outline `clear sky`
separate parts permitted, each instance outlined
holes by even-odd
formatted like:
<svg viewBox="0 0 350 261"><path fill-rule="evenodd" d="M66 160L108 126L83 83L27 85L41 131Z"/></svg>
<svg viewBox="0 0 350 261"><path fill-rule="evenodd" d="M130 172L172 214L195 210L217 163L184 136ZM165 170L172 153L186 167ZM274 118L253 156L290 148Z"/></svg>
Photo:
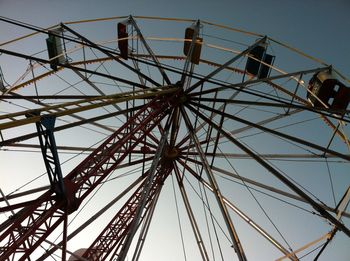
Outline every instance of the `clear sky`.
<svg viewBox="0 0 350 261"><path fill-rule="evenodd" d="M348 78L350 78L350 35L349 31L350 25L349 13L350 9L350 2L346 0L266 0L262 1L254 0L239 0L197 1L185 0L167 1L125 0L109 1L77 0L73 1L63 0L59 1L39 0L28 1L22 0L0 0L0 15L18 20L44 28L61 22L106 17L129 15L171 17L197 19L213 22L269 36L275 39L288 44L335 67ZM162 215L156 215L153 225L157 227L154 234L150 234L152 245L157 245L157 249L146 246L144 260L173 260L180 260L183 256L180 241L173 238L178 237L178 227L175 208L168 206L168 201L174 201L174 197L160 198L160 204L165 210ZM42 155L26 153L19 157L21 161L17 161L15 154L8 156L0 152L0 174L0 187L5 193L9 193L25 182L19 180L13 183L12 174L20 179L19 173L30 172L31 177L44 172L44 165L36 165L28 170L30 163L35 160L40 162ZM319 260L334 260L345 261L350 258L350 239L339 231L330 250ZM300 228L305 226L306 234L310 233L314 239L322 235L313 227L307 232L309 219L304 225L302 215L289 218L289 211L278 205L272 205L263 197L262 202L266 201L267 207L273 217L281 215L285 221L281 226L288 226L288 222L293 223L298 223ZM315 175L319 168L298 162L294 167L301 173L315 177L309 180L305 179L305 184L315 187L315 191L323 189L325 181ZM269 253L262 240L256 240L248 247L253 253L248 255L254 260L268 260L282 256L276 251ZM0 65L8 82L13 82L19 74L10 58L0 55ZM19 28L15 30L0 22L0 43L29 32ZM89 234L103 226L98 224L77 240L69 246L72 251L85 246ZM335 193L338 201L350 181L347 176L336 179L341 189ZM162 234L161 230L170 235L170 242L158 242L155 234ZM198 252L189 248L187 250L188 260L199 260ZM291 238L300 238L303 243L303 237L300 233L303 229L294 231L286 229ZM78 157L70 166L64 167L64 173L68 173L83 157ZM261 142L261 146L265 146L266 151L270 151L268 141L257 140L251 139L252 144ZM250 242L251 230L247 229L242 236L244 242ZM167 29L164 24L159 24L159 36L167 35ZM244 172L249 172L254 167L243 164L238 166ZM349 165L345 164L341 169L342 176L348 173ZM171 196L172 188L169 180L168 186L163 189ZM169 245L173 245L176 251L168 256ZM256 207L253 203L247 200L247 210ZM190 228L187 221L183 221L183 228L188 232ZM228 186L223 186L228 195L232 192ZM113 191L113 186L106 187L106 193ZM291 59L291 68L298 68L298 64L294 64ZM253 211L252 215L259 219L259 214ZM304 181L304 176L298 176L298 181ZM242 221L236 220L239 227L243 226ZM186 239L188 244L193 243L193 239ZM67 141L71 139L63 136L60 138ZM267 259L259 259L261 253ZM313 134L309 128L307 136ZM99 200L103 201L103 195L99 195ZM284 60L283 63L288 67L288 61ZM69 157L62 155L62 161ZM292 247L296 249L304 244ZM285 168L292 167L286 163ZM81 132L88 137L89 133ZM3 47L11 49L11 45ZM14 46L17 50L22 46ZM0 111L4 110L0 103ZM110 36L107 40L111 39L116 36ZM27 50L24 45L23 52ZM13 167L15 160L17 166ZM115 209L108 213L111 215ZM324 229L322 233L329 232ZM88 211L85 215L90 216ZM350 222L346 221L348 226Z"/></svg>
<svg viewBox="0 0 350 261"><path fill-rule="evenodd" d="M329 64L334 64L348 76L350 70L347 62L350 58L347 41L349 35L348 30L350 22L347 16L350 9L350 3L346 0L336 0L332 1L322 0L313 0L299 1L285 0L281 1L275 0L257 1L253 0L223 1L140 1L95 1L91 0L83 1L22 1L17 0L11 1L1 0L1 14L15 19L19 19L42 27L64 21L123 15L127 14L187 18L213 21L254 32L267 35L288 43L292 46L300 48L307 53L322 59Z"/></svg>

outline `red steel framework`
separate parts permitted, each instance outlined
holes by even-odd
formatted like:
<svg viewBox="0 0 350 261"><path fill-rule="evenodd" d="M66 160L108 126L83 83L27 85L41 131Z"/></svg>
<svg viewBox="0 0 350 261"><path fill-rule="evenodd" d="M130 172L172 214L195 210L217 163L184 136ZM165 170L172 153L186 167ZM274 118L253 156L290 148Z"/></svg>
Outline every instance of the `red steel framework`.
<svg viewBox="0 0 350 261"><path fill-rule="evenodd" d="M26 260L34 250L63 222L67 219L67 215L75 211L86 197L132 152L135 147L143 143L145 138L160 122L168 113L170 108L169 98L161 99L155 98L140 110L74 169L64 178L64 182L66 190L66 199L61 199L53 196L53 191L48 191L38 198L38 203L25 208L17 214L13 221L7 223L7 229L1 234L0 239L2 246L0 249L1 260ZM133 211L131 211L129 218L131 220ZM138 198L136 192L134 200ZM167 175L156 175L162 177Z"/></svg>
<svg viewBox="0 0 350 261"><path fill-rule="evenodd" d="M114 249L114 253L109 257L112 258L119 255L126 238L126 236L136 216L137 210L143 198L142 196L145 188L146 181L144 181L113 218L91 245L85 252L82 257L95 260L104 260ZM172 165L166 162L164 164L158 166L157 172L151 184L151 188L147 196L145 206L143 210L142 218L137 225L138 227L150 209L153 202L156 198L157 194L159 194L164 181L172 170Z"/></svg>

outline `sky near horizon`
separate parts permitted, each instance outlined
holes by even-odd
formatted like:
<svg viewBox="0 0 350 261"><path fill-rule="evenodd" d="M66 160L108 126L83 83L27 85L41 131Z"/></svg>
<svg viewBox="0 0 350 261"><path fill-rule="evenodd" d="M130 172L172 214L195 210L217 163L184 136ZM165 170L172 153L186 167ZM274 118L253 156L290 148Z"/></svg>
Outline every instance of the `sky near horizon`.
<svg viewBox="0 0 350 261"><path fill-rule="evenodd" d="M90 0L60 1L38 0L29 1L21 0L0 0L0 16L14 19L44 28L62 22L127 15L167 17L198 19L220 24L268 36L296 48L333 66L343 74L346 78L350 79L350 21L349 17L350 5L349 0L336 0L332 1L322 0L267 0L263 1L253 0L243 0L193 1L187 0L165 1L127 0L115 1L111 0L97 1ZM340 261L346 261L350 256L350 239L339 231L332 244L339 244L339 248L335 248L325 254L320 260L326 260L330 257ZM175 225L178 221L175 217L174 209L169 210L164 217L156 216L155 224L159 223L159 230L169 231L176 234L177 229ZM10 58L0 55L0 65L8 82L12 82L18 77L17 68L12 68ZM21 28L17 30L10 29L0 21L0 44L6 41L30 32ZM6 193L11 192L16 186L3 186L4 175L13 171L9 162L3 162L0 156L0 188ZM27 167L25 163L29 164L31 160L38 160L39 155L29 155L24 164L18 164L16 171L26 171ZM155 242L160 245L157 257L166 256L168 249L167 247L162 248L162 242ZM257 253L250 255L256 258L259 257L259 251L266 254L262 246L256 248ZM35 166L35 171L40 173L44 172L44 166ZM178 252L177 255L172 256L167 260L178 260L182 255ZM167 29L159 26L159 35L166 34ZM160 204L167 208L167 199L161 199ZM338 183L349 182L350 178L338 179ZM321 191L323 186L322 180L317 180L320 189ZM301 164L295 167L302 171L305 165ZM152 257L151 249L146 253L146 257ZM346 164L341 173L349 172L345 169L350 165ZM243 238L247 239L252 231L248 231ZM279 215L278 211L272 209L272 215ZM170 186L165 189L170 195L172 192ZM301 237L290 230L292 237ZM74 242L73 248L80 247L78 242ZM302 218L298 216L295 222L302 222ZM341 196L344 191L338 191L337 198ZM281 214L287 219L288 211ZM171 228L167 227L167 221L171 222ZM181 253L181 247L179 243L176 246ZM0 48L11 48L11 44ZM189 255L189 260L196 260ZM68 166L64 173L70 171ZM299 223L306 228L307 224ZM10 179L6 178L6 185ZM112 192L113 186L108 188ZM237 221L239 227L241 221ZM268 148L268 144L263 144ZM0 155L4 153L0 150ZM346 224L350 224L347 219ZM153 238L153 233L149 236ZM228 194L232 192L227 190ZM75 163L79 162L78 158Z"/></svg>

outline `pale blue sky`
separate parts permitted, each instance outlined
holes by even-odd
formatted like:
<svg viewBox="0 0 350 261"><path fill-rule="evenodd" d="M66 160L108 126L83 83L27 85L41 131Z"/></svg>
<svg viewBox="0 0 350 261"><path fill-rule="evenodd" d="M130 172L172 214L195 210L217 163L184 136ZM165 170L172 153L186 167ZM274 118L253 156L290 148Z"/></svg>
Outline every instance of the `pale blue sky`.
<svg viewBox="0 0 350 261"><path fill-rule="evenodd" d="M8 17L42 27L46 27L62 22L113 16L132 15L171 17L198 19L214 22L269 36L297 48L334 66L348 78L350 77L350 35L349 31L350 25L349 13L350 9L350 2L346 0L336 0L332 1L322 0L270 0L260 1L256 0L188 1L182 0L168 1L124 0L120 1L66 0L59 1L39 0L28 1L10 0L0 0L0 16ZM159 203L169 211L164 211L165 216L156 216L155 224L159 226L158 232L164 229L174 237L178 236L178 228L174 208L168 207L168 198L163 198ZM330 252L326 252L322 260L330 260L326 258L342 261L346 261L350 254L350 240L339 231L333 243L340 246L332 248ZM15 30L11 29L0 22L0 43L30 31L19 28ZM13 72L18 68L12 68L10 58L0 55L0 64L8 81L14 80L18 74ZM16 173L25 172L32 160L40 160L40 155L27 154L21 163L16 166ZM12 162L1 162L0 187L9 193L15 186L8 190L1 185L4 173L10 173L15 170L11 168ZM168 247L158 242L152 241L159 246L156 261L167 255ZM316 171L301 163L294 167L307 176L309 170L314 175ZM179 260L182 256L181 247L178 239L174 244L179 251L167 260ZM269 256L263 245L259 245L251 256L257 260L260 251ZM44 172L44 165L34 167L31 171L38 174ZM273 216L278 214L278 208L267 204ZM146 249L145 260L151 260L152 250ZM248 242L253 231L247 230L243 237ZM303 227L303 215L293 217ZM294 231L290 231L292 239L303 236ZM323 179L319 179L316 184L322 191ZM84 247L75 241L71 248ZM167 193L172 194L170 183L168 187L164 188ZM242 169L247 172L250 167L243 164ZM8 174L5 179L7 184L11 182ZM277 258L281 255L275 253L270 255ZM289 212L287 211L281 214L286 218ZM90 229L91 232L98 230L97 226ZM69 172L70 167L66 167L64 174ZM296 178L302 180L306 177L301 175ZM337 182L349 181L348 177ZM107 191L113 191L113 187L107 187ZM190 230L188 223L184 225L186 229ZM226 188L228 194L233 192ZM317 231L309 231L316 235ZM260 244L261 240L252 244ZM338 191L338 196L344 191ZM239 227L242 221L237 221ZM165 32L167 28L160 28ZM255 207L247 203L251 208ZM187 239L192 243L193 239ZM152 239L154 234L149 235ZM74 162L78 163L80 158ZM198 259L187 259L192 261ZM344 169L342 173L347 173ZM255 248L250 246L250 250ZM198 258L198 254L194 258Z"/></svg>

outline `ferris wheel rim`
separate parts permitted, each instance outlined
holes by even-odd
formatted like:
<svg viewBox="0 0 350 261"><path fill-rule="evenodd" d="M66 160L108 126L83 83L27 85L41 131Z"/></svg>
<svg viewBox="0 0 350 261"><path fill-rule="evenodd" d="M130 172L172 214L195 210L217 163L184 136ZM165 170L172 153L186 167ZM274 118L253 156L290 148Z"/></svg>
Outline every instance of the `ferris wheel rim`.
<svg viewBox="0 0 350 261"><path fill-rule="evenodd" d="M289 252L288 252L286 249L287 253L284 254L288 255ZM211 61L207 62L207 64L211 63L209 62ZM234 70L235 70L235 68L231 69ZM345 138L346 139L347 139L346 135ZM344 158L347 159L348 161L348 158ZM185 58L183 57L182 57L183 59ZM203 63L205 63L204 60ZM234 71L237 72L237 71L238 70ZM239 69L238 72L240 72ZM49 76L48 74L47 76ZM194 105L193 103L192 105ZM136 17L135 16L135 18L136 18ZM67 24L68 24L68 23L67 22ZM72 22L72 24L73 24L73 23ZM45 77L46 77L46 76L45 75Z"/></svg>

